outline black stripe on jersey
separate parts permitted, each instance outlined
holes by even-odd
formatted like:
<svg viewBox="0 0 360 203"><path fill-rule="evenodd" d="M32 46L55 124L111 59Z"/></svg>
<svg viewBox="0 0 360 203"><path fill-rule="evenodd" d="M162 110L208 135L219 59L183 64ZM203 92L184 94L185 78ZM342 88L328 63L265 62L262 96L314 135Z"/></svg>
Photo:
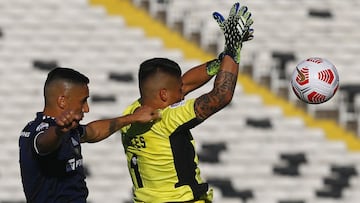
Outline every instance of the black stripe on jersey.
<svg viewBox="0 0 360 203"><path fill-rule="evenodd" d="M137 162L137 155L134 154L131 159L131 164L130 162L131 167L134 171L134 172L136 179L138 187L141 188L143 187L143 182L142 182L140 174L139 169Z"/></svg>
<svg viewBox="0 0 360 203"><path fill-rule="evenodd" d="M195 156L195 151L194 147L191 142L193 139L190 129L199 124L201 122L195 118L184 124L175 130L170 137L170 142L174 159L174 163L178 178L179 182L175 184L175 187L179 187L185 185L189 185L192 189L195 200L206 193L208 189L208 184L204 183L200 185L195 178L197 165L194 160Z"/></svg>

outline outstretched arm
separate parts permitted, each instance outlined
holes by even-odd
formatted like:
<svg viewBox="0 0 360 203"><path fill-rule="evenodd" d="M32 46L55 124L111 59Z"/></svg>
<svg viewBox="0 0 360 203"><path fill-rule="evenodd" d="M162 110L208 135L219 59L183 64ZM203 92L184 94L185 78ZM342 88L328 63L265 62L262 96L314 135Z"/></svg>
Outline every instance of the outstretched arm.
<svg viewBox="0 0 360 203"><path fill-rule="evenodd" d="M195 67L191 69L184 74L182 78L183 85L183 89L182 89L184 96L196 89L200 87L210 80L213 76L217 74L220 68L221 62L225 54L231 56L237 64L240 60L240 53L242 42L248 41L253 39L254 30L250 27L254 21L251 18L251 13L248 11L246 6L240 7L239 2L233 5L230 11L229 18L225 19L220 13L214 12L213 16L219 25L225 36L225 42L226 42L224 51L215 59ZM235 36L237 30L241 36Z"/></svg>
<svg viewBox="0 0 360 203"><path fill-rule="evenodd" d="M160 115L158 111L146 106L141 106L132 114L124 116L108 119L94 121L89 123L86 127L86 133L81 139L82 142L86 142L91 143L98 142L108 137L123 127L132 123L140 122L141 123L150 122L153 120L159 119Z"/></svg>
<svg viewBox="0 0 360 203"><path fill-rule="evenodd" d="M159 119L160 115L158 111L146 106L142 106L137 109L134 113L126 116L109 119L100 120L94 121L90 123L86 126L86 130L85 135L81 137L81 142L97 142L102 140L108 137L122 127L132 123L139 122L150 122L148 121ZM55 118L56 126L52 126L37 136L36 141L36 148L39 154L47 154L52 152L56 150L60 145L62 141L62 137L66 134L71 130L78 127L81 116L76 114L72 110L61 113L62 114Z"/></svg>
<svg viewBox="0 0 360 203"><path fill-rule="evenodd" d="M231 9L228 18L226 19L220 14L216 12L213 15L215 19L218 23L224 34L225 40L224 57L222 58L220 68L215 79L213 89L208 93L196 98L194 106L197 119L204 120L223 108L231 102L234 92L237 80L239 63L240 61L240 51L242 47L242 42L252 39L253 30L249 28L253 22L251 18L251 14L245 6L240 7L240 3L235 3Z"/></svg>
<svg viewBox="0 0 360 203"><path fill-rule="evenodd" d="M219 59L215 59L194 67L189 70L183 74L182 79L183 84L182 89L184 96L191 92L192 91L199 88L209 81L218 71L220 67L220 61Z"/></svg>
<svg viewBox="0 0 360 203"><path fill-rule="evenodd" d="M208 93L201 96L196 99L195 104L195 111L197 116L200 120L204 120L224 107L231 102L235 88L237 80L238 70L238 65L230 56L226 55L221 62L221 66L220 70L215 79L213 89Z"/></svg>

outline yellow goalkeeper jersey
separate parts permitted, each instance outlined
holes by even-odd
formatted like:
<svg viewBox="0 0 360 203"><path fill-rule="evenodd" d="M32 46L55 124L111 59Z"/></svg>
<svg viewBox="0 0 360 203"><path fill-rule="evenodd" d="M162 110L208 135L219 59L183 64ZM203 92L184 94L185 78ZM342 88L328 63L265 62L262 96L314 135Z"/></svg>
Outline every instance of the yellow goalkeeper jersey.
<svg viewBox="0 0 360 203"><path fill-rule="evenodd" d="M126 126L121 129L122 137L122 141L127 158L128 168L133 182L134 202L138 203L143 202L147 203L180 202L203 200L210 201L212 194L208 194L208 184L203 182L200 176L200 171L198 167L198 158L195 151L195 142L189 130L200 123L196 118L194 110L194 99L178 102L160 111L163 118L155 122L144 124L137 123ZM124 115L133 113L141 104L137 101L132 104L124 111Z"/></svg>

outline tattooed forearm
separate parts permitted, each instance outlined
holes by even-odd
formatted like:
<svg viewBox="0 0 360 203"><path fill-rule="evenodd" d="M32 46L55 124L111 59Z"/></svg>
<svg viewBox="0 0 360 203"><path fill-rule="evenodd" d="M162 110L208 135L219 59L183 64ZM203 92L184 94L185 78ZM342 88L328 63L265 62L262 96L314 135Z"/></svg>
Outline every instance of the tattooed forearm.
<svg viewBox="0 0 360 203"><path fill-rule="evenodd" d="M224 107L231 101L236 84L237 74L230 72L220 71L217 75L214 85L214 87L212 91L197 98L195 102L195 110L196 114L199 119L204 120Z"/></svg>

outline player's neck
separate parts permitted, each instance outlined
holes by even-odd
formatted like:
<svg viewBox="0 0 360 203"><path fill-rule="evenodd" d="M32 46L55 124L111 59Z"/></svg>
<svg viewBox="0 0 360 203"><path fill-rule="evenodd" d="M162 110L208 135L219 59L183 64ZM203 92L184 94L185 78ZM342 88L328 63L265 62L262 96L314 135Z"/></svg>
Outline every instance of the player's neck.
<svg viewBox="0 0 360 203"><path fill-rule="evenodd" d="M43 114L48 116L55 117L56 117L62 113L57 110L52 108L46 107L44 107L43 112Z"/></svg>
<svg viewBox="0 0 360 203"><path fill-rule="evenodd" d="M168 105L163 102L158 100L155 98L140 98L139 101L142 104L140 105L145 105L155 109L162 109L168 106Z"/></svg>

